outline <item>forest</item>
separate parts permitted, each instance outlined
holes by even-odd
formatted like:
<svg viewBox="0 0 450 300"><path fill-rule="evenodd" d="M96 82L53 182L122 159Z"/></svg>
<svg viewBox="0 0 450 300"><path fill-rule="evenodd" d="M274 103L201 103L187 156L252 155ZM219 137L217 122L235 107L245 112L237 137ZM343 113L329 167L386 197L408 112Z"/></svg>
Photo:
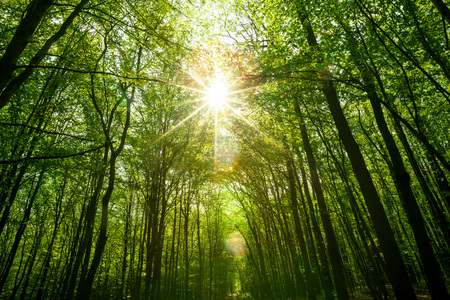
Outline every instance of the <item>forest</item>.
<svg viewBox="0 0 450 300"><path fill-rule="evenodd" d="M184 300L211 299L425 299L450 300L450 2L441 0L111 0L2 0L0 7L0 299L177 299Z"/></svg>

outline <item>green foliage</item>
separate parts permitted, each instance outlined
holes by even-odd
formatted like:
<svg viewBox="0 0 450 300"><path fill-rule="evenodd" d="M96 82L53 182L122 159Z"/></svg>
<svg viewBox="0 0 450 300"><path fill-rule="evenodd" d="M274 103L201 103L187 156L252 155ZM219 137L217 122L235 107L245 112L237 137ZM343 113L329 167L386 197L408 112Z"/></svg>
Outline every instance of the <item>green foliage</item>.
<svg viewBox="0 0 450 300"><path fill-rule="evenodd" d="M322 215L329 215L336 237L348 291L356 297L366 294L378 300L390 292L378 236L342 138L323 93L325 84L331 81L338 93L340 105L379 195L411 279L418 293L427 284L412 225L395 180L392 158L373 109L371 94L378 97L387 125L401 156L431 243L444 275L449 277L450 164L450 72L447 27L431 2L406 0L386 1L315 1L302 6L294 1L126 1L89 1L24 83L16 89L7 105L0 112L0 298L49 299L82 298L85 287L91 288L90 299L222 299L230 297L261 299L304 299L323 295L330 298L336 290L337 278L326 279L333 264ZM56 33L80 1L52 2L19 58L8 84L14 81L51 36ZM4 54L31 1L3 1L0 10L0 55ZM204 91L217 73L223 73L230 85L227 106L216 112L208 104L202 110ZM327 210L319 209L317 193L313 188L311 163L305 151L301 131L303 124L310 142ZM245 251L235 254L225 242L237 237ZM308 45L308 24L313 28L319 45ZM101 241L104 233L106 243L103 251Z"/></svg>

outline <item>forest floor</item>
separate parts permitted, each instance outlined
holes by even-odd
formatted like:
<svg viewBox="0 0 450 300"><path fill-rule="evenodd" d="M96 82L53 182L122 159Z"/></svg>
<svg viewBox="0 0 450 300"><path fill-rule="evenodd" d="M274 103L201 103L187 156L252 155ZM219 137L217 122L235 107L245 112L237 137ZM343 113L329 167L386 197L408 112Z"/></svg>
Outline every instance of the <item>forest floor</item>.
<svg viewBox="0 0 450 300"><path fill-rule="evenodd" d="M368 293L354 293L350 295L350 299L355 300L370 300L375 299ZM426 290L416 290L416 295L418 300L430 300L432 299L430 295L428 294ZM247 293L244 297L240 296L234 296L228 297L225 299L254 299L252 298L248 298L248 294ZM395 295L394 295L393 291L388 291L388 298L386 299L395 299ZM316 300L324 300L326 299L324 295L318 295ZM338 300L337 296L334 300ZM290 299L293 300L295 299Z"/></svg>
<svg viewBox="0 0 450 300"><path fill-rule="evenodd" d="M357 300L370 300L374 299L372 295L369 293L355 293L350 295L350 299ZM416 290L416 295L418 300L429 300L433 299L431 297L426 290ZM388 298L386 299L396 299L393 291L388 291ZM320 300L325 300L325 296L318 296L317 299ZM339 298L335 297L336 300Z"/></svg>

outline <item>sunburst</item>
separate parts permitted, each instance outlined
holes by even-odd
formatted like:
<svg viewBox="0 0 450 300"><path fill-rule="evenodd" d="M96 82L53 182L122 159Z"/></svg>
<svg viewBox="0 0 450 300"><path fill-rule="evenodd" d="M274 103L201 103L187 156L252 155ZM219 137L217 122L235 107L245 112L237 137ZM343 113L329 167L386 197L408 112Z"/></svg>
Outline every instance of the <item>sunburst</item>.
<svg viewBox="0 0 450 300"><path fill-rule="evenodd" d="M219 113L228 110L239 119L243 120L247 124L278 148L282 149L276 142L258 128L249 120L240 113L238 109L233 108L230 104L245 105L243 102L230 98L240 94L255 90L265 85L257 85L233 90L232 86L236 86L236 82L242 79L238 76L231 81L224 75L223 68L224 64L221 62L221 68L217 68L214 72L205 78L191 69L188 73L189 77L196 83L197 87L168 82L168 84L199 93L203 96L196 99L184 101L183 104L192 103L199 103L204 102L191 113L181 121L151 143L147 150L160 141L193 117L198 114L206 107L213 111L215 124L214 141L214 154L215 165L218 165L216 160L218 137ZM203 62L205 59L203 58L199 61ZM228 78L233 77L228 74Z"/></svg>
<svg viewBox="0 0 450 300"><path fill-rule="evenodd" d="M217 110L221 109L222 107L225 103L227 99L228 89L227 85L223 82L218 82L213 84L207 88L207 100L210 106L214 107Z"/></svg>

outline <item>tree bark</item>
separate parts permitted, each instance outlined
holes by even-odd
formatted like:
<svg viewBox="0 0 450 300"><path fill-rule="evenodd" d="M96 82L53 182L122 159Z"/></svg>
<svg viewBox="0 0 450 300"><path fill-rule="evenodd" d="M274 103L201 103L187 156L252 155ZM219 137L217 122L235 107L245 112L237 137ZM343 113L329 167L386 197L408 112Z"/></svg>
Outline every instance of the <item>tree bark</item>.
<svg viewBox="0 0 450 300"><path fill-rule="evenodd" d="M436 8L438 11L447 22L448 23L450 24L450 10L446 4L441 0L431 0L433 4Z"/></svg>
<svg viewBox="0 0 450 300"><path fill-rule="evenodd" d="M340 139L343 143L358 181L377 234L385 260L387 267L387 275L393 287L395 295L399 299L416 299L415 292L402 259L402 257L384 209L361 152L359 146L355 140L346 119L340 104L336 89L330 79L325 78L322 84L322 90L325 96L339 134ZM318 44L309 20L305 14L305 7L300 7L299 14L300 19L307 36L308 45L318 50Z"/></svg>
<svg viewBox="0 0 450 300"><path fill-rule="evenodd" d="M313 153L301 111L297 100L294 100L295 111L300 119L300 127L303 144L307 159L313 188L316 196L320 211L321 220L323 225L328 246L327 248L330 259L336 291L339 299L349 299L349 296L345 279L342 262L342 259L337 241L327 206L318 175L315 159Z"/></svg>
<svg viewBox="0 0 450 300"><path fill-rule="evenodd" d="M326 299L330 300L334 299L333 292L333 284L326 252L324 240L315 214L314 207L311 197L306 177L306 173L303 162L302 155L297 147L296 150L300 159L300 167L302 182L299 186L303 186L307 204L310 214L312 229L317 245L318 254L320 262L321 281L325 294Z"/></svg>
<svg viewBox="0 0 450 300"><path fill-rule="evenodd" d="M22 238L26 228L28 224L28 221L30 217L32 208L38 192L41 186L45 170L42 170L40 173L33 193L29 199L29 203L27 205L18 230L17 230L13 244L8 257L6 265L1 273L0 282L0 293L1 293L5 284L14 260L16 252L19 246L19 244Z"/></svg>
<svg viewBox="0 0 450 300"><path fill-rule="evenodd" d="M305 273L307 289L307 299L316 299L315 291L313 281L312 283L313 277L311 270L310 262L303 231L300 221L298 210L298 204L294 173L294 165L291 157L287 157L287 166L290 196L292 212L294 220L295 228L295 232L301 251L303 258L303 262L305 269ZM290 153L288 146L285 141L285 147L288 153Z"/></svg>
<svg viewBox="0 0 450 300"><path fill-rule="evenodd" d="M24 17L17 28L15 33L8 45L0 61L0 93L4 89L11 77L15 69L17 61L29 42L33 34L37 28L46 12L53 4L54 0L33 0L28 6ZM4 106L3 104L0 108Z"/></svg>
<svg viewBox="0 0 450 300"><path fill-rule="evenodd" d="M4 80L4 87L0 86L0 109L4 107L8 103L12 96L19 87L33 74L35 66L39 65L39 64L47 54L51 46L61 38L66 32L68 28L81 11L83 7L89 0L81 0L77 6L63 23L60 28L55 34L50 37L42 47L35 55L31 60L28 66L19 75L6 85L11 75L18 57L17 58L13 65L11 65L11 62L5 67L10 74L6 74ZM54 1L45 0L41 0L41 2L48 2L52 3ZM2 79L0 76L0 84L2 84ZM12 71L8 70L12 68Z"/></svg>
<svg viewBox="0 0 450 300"><path fill-rule="evenodd" d="M364 82L366 86L366 92L372 107L375 119L389 154L391 163L390 166L392 176L397 189L400 200L406 212L409 223L413 230L427 282L430 294L433 299L450 299L449 295L447 291L440 266L434 254L430 240L426 230L424 220L414 194L410 185L410 177L405 167L399 150L386 123L375 85L369 69L363 63L355 50L351 49L351 53L354 61L359 70Z"/></svg>

